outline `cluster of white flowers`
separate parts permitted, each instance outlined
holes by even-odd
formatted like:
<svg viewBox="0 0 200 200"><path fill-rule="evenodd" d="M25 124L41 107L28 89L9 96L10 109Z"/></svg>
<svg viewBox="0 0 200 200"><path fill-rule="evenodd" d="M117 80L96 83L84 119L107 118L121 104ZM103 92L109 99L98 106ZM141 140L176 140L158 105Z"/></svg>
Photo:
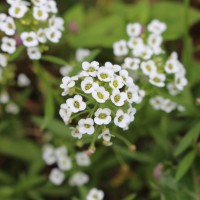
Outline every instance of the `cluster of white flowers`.
<svg viewBox="0 0 200 200"><path fill-rule="evenodd" d="M156 110L161 110L167 113L169 113L176 109L180 110L178 111L183 111L186 109L183 106L179 105L178 104L174 102L169 99L164 98L160 96L156 96L152 98L151 97L150 102L149 100L151 106Z"/></svg>
<svg viewBox="0 0 200 200"><path fill-rule="evenodd" d="M118 65L114 65L107 61L104 66L99 66L99 62L93 61L90 63L86 61L82 63L82 70L79 75L71 77L66 76L62 78L62 83L60 86L63 90L62 95L67 96L66 103L62 104L60 108L60 115L65 123L66 124L73 124L72 131L72 136L80 139L85 134L90 135L94 134L96 138L103 138L105 145L111 145L111 138L112 136L109 129L109 125L112 123L125 130L128 129L129 124L133 121L136 110L132 105L134 103L140 103L146 93L138 87L133 81L133 80L129 75L127 70L123 69Z"/></svg>
<svg viewBox="0 0 200 200"><path fill-rule="evenodd" d="M81 167L85 167L91 165L91 161L88 155L84 152L80 152L76 153L74 161L69 154L68 149L64 146L63 146L56 148L49 144L43 147L43 151L42 155L43 159L47 165L53 165L57 164L57 167L54 167L51 171L49 176L49 180L55 185L61 185L65 179L65 173L66 171L70 171L73 167L73 165L76 165ZM69 184L72 186L79 186L85 184L89 181L89 176L83 172L76 172L71 176L69 180Z"/></svg>
<svg viewBox="0 0 200 200"><path fill-rule="evenodd" d="M104 192L103 191L96 188L92 188L89 192L87 196L86 195L86 200L103 200L104 196Z"/></svg>
<svg viewBox="0 0 200 200"><path fill-rule="evenodd" d="M16 51L17 47L21 42L27 49L27 53L30 59L40 59L42 51L46 50L45 44L48 40L54 43L58 43L62 35L62 32L64 28L64 22L62 18L56 16L57 12L58 12L56 2L55 0L34 0L30 1L20 0L6 0L10 6L8 10L8 15L0 12L0 32L5 34L1 39L0 43L0 47L3 52L7 54L12 54Z"/></svg>
<svg viewBox="0 0 200 200"><path fill-rule="evenodd" d="M1 91L0 94L0 106L1 104L4 108L5 106L5 111L6 113L15 115L19 113L20 110L17 104L10 100L10 97L8 92L4 90L5 91Z"/></svg>
<svg viewBox="0 0 200 200"><path fill-rule="evenodd" d="M161 88L167 87L166 88L170 95L176 95L180 93L185 87L187 85L186 72L182 63L178 59L177 53L173 52L168 58L162 47L163 38L162 34L167 28L166 24L161 22L158 20L153 20L148 24L147 28L138 23L129 23L126 28L129 39L128 41L122 40L114 43L113 47L115 56L119 56L124 58L123 67L131 72L133 77L137 80L137 84L140 85L141 84L146 85L146 83Z"/></svg>

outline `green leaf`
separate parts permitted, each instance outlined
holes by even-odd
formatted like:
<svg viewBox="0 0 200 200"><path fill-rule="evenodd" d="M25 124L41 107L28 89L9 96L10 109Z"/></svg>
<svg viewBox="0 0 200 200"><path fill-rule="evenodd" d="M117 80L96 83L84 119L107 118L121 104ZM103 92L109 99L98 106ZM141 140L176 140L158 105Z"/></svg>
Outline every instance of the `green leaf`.
<svg viewBox="0 0 200 200"><path fill-rule="evenodd" d="M175 180L178 181L184 176L191 166L192 165L196 155L196 151L194 150L191 151L183 158L178 166L175 177Z"/></svg>
<svg viewBox="0 0 200 200"><path fill-rule="evenodd" d="M11 55L8 60L10 61L8 62L11 62L15 60L20 57L20 56L24 50L25 48L23 46L19 46L21 47L18 47L14 54Z"/></svg>
<svg viewBox="0 0 200 200"><path fill-rule="evenodd" d="M42 59L42 60L47 61L51 63L52 63L64 66L69 64L64 60L60 58L54 56L46 55L47 56L43 56Z"/></svg>
<svg viewBox="0 0 200 200"><path fill-rule="evenodd" d="M129 196L124 198L123 200L134 200L136 196L135 194L133 194L129 195Z"/></svg>
<svg viewBox="0 0 200 200"><path fill-rule="evenodd" d="M17 158L29 162L34 162L39 159L40 159L41 155L41 154L38 147L30 140L29 139L15 138L4 137L0 137L0 153L5 155Z"/></svg>
<svg viewBox="0 0 200 200"><path fill-rule="evenodd" d="M164 34L164 38L168 40L173 40L178 38L182 36L184 32L184 9L184 4L182 3L177 2L173 1L168 1L164 2L157 2L152 6L151 11L151 19L158 19L166 23L167 25L167 29L165 33ZM200 15L199 11L193 8L190 8L189 13L189 25L191 25L198 21L200 19Z"/></svg>
<svg viewBox="0 0 200 200"><path fill-rule="evenodd" d="M177 156L179 155L189 147L192 143L196 141L199 135L200 131L200 123L196 123L186 134L179 143L175 151L174 155Z"/></svg>

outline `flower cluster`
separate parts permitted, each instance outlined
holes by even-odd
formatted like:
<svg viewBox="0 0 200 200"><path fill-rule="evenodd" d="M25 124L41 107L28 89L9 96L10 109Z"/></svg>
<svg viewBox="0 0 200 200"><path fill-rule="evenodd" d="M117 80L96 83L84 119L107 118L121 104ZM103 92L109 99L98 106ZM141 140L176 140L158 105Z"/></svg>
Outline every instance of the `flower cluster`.
<svg viewBox="0 0 200 200"><path fill-rule="evenodd" d="M169 99L164 98L160 96L156 96L152 98L151 98L149 102L150 102L151 106L156 110L161 110L167 113L169 113L176 109L178 109L180 111L184 111L184 107L174 102Z"/></svg>
<svg viewBox="0 0 200 200"><path fill-rule="evenodd" d="M18 45L22 44L26 47L28 55L30 59L41 59L41 53L48 48L44 45L49 41L55 43L59 42L62 34L61 33L64 28L64 22L62 18L56 16L57 12L58 12L56 2L55 0L34 0L30 1L20 0L7 0L7 2L10 6L8 10L8 15L0 12L0 32L4 33L4 35L1 39L0 49L4 52L0 54L0 65L6 66L6 54L13 54L16 50Z"/></svg>
<svg viewBox="0 0 200 200"><path fill-rule="evenodd" d="M161 22L158 20L154 20L147 26L146 30L141 24L137 23L129 23L126 28L129 39L128 41L122 40L114 43L113 47L115 56L119 56L124 58L124 61L122 65L124 69L130 70L132 74L138 85L142 84L143 86L152 88L152 85L160 88L164 88L168 93L172 95L176 95L182 91L185 87L187 85L186 72L182 63L178 59L177 53L173 52L168 58L162 47L163 39L162 34L166 29L166 24Z"/></svg>
<svg viewBox="0 0 200 200"><path fill-rule="evenodd" d="M99 66L99 62L93 61L91 63L87 62L82 62L82 70L79 75L71 77L66 76L62 78L62 83L60 86L63 90L62 95L67 97L66 102L60 106L60 115L65 123L72 126L72 136L80 139L84 134L89 135L95 134L93 138L103 138L104 144L107 145L111 145L111 135L109 127L112 124L125 130L128 129L129 124L134 120L135 108L131 106L134 103L140 103L145 94L133 81L133 80L129 75L127 70L123 69L118 65L114 65L107 61L104 66Z"/></svg>
<svg viewBox="0 0 200 200"><path fill-rule="evenodd" d="M91 161L88 155L84 152L80 152L76 153L75 158L71 158L73 157L69 155L68 149L64 146L62 146L55 148L52 145L48 144L43 147L43 151L42 155L43 159L47 165L53 165L57 164L57 167L54 167L51 171L49 176L49 180L55 185L60 185L64 182L65 178L65 172L69 172L67 173L68 175L70 170L71 171L74 165L81 167L86 167L90 165ZM81 171L72 174L70 178L69 179L69 185L72 186L80 186L87 183L89 180L89 176L85 173Z"/></svg>

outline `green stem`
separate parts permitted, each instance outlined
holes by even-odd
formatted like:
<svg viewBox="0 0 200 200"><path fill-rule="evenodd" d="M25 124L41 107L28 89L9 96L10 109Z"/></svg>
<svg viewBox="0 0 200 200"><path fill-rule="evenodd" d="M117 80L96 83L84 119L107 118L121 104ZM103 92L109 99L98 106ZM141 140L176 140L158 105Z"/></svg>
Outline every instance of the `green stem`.
<svg viewBox="0 0 200 200"><path fill-rule="evenodd" d="M114 135L119 139L126 144L128 148L132 145L126 138L119 134L115 132Z"/></svg>

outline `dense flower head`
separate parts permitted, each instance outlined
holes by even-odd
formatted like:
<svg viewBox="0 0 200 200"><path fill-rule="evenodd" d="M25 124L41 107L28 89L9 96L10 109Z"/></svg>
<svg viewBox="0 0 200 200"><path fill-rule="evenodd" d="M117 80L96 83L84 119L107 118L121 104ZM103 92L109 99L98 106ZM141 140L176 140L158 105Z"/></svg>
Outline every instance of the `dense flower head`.
<svg viewBox="0 0 200 200"><path fill-rule="evenodd" d="M66 146L60 146L55 148L55 147L50 144L46 144L43 148L42 155L42 157L46 164L51 166L52 165L54 166L51 171L49 175L49 180L55 185L61 185L64 181L66 177L70 174L69 181L69 185L73 186L77 186L85 184L89 181L89 176L83 172L80 171L74 172L73 168L82 167L86 167L90 165L91 163L90 157L85 153L87 152L78 152L75 154L75 158L71 155Z"/></svg>
<svg viewBox="0 0 200 200"><path fill-rule="evenodd" d="M57 43L60 39L64 28L64 22L62 18L56 16L57 12L58 12L56 2L55 0L34 0L30 1L22 0L7 0L8 5L9 3L8 14L0 13L0 32L2 36L0 39L0 48L3 53L9 54L13 54L16 50L18 45L22 44L26 47L28 55L30 59L40 59L43 51L47 49L46 43L49 41L53 43Z"/></svg>
<svg viewBox="0 0 200 200"><path fill-rule="evenodd" d="M129 124L134 120L135 108L131 105L135 103L140 103L145 94L134 82L132 78L129 75L127 70L123 69L118 65L114 65L109 62L107 62L101 67L97 61L87 62L86 61L82 63L82 70L79 75L72 77L65 76L62 80L62 84L60 86L63 90L62 95L66 97L66 102L60 106L60 115L65 123L70 125L72 128L72 136L80 139L85 135L94 135L95 138L102 138L104 142L108 146L112 144L110 140L112 136L110 132L110 128L113 124L125 130L128 129ZM133 114L129 116L129 111Z"/></svg>
<svg viewBox="0 0 200 200"><path fill-rule="evenodd" d="M173 96L179 94L186 86L188 82L186 78L186 72L184 67L182 63L178 60L178 56L176 52L171 53L168 57L162 45L163 41L162 33L167 29L166 24L156 19L152 21L145 28L142 24L136 23L131 23L127 24L126 30L129 37L128 41L124 40L121 40L113 44L113 49L115 56L119 57L124 60L121 68L128 70L133 78L137 84L145 89L146 93L150 93L146 90L151 90L158 94L156 87L163 91L168 93Z"/></svg>

